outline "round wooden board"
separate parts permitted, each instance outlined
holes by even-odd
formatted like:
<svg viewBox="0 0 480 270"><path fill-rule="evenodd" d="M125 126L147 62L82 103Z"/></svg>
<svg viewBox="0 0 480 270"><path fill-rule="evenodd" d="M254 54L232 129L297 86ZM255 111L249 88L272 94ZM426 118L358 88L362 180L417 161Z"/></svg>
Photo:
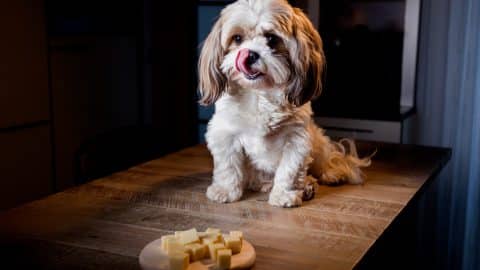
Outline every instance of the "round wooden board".
<svg viewBox="0 0 480 270"><path fill-rule="evenodd" d="M143 270L169 270L169 262L167 254L161 249L161 239L157 239L146 245L142 250L139 256L139 262ZM247 241L243 240L241 252L232 256L230 269L237 270L250 269L253 265L255 261L256 255L254 247ZM201 261L197 261L189 264L188 270L210 270L215 269L215 262L209 259L206 259Z"/></svg>

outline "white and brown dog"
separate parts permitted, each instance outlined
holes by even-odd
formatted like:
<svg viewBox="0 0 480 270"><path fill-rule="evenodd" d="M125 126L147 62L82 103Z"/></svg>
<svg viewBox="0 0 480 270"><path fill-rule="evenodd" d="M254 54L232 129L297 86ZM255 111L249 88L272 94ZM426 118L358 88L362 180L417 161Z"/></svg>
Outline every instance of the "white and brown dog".
<svg viewBox="0 0 480 270"><path fill-rule="evenodd" d="M222 203L238 201L247 188L259 191L270 191L269 202L273 206L289 207L298 206L313 196L312 180L317 179L319 183L332 184L345 182L356 184L363 182L360 168L370 165L370 158L358 159L354 144L347 140L349 151L345 150L344 144L331 141L313 122L310 101L321 93L321 76L325 62L321 38L301 9L291 7L286 0L238 0L224 9L204 43L199 62L199 85L202 96L200 103L207 105L215 103L215 113L209 123L206 138L209 149L214 159L213 183L207 188L207 198Z"/></svg>

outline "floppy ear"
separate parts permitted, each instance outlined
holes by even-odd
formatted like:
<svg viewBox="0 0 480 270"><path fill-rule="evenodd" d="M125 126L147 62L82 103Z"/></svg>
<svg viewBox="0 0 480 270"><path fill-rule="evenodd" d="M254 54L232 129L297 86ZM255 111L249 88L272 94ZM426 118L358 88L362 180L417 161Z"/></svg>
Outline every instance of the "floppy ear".
<svg viewBox="0 0 480 270"><path fill-rule="evenodd" d="M318 33L306 15L299 8L294 8L293 25L294 46L290 50L290 54L292 66L292 71L290 80L286 90L286 96L289 102L299 106L320 95L322 88L322 81L321 79L325 62L322 41Z"/></svg>
<svg viewBox="0 0 480 270"><path fill-rule="evenodd" d="M227 79L221 71L220 67L222 59L224 55L224 50L221 45L221 33L222 23L220 18L213 27L210 33L204 42L202 50L200 55L198 64L199 80L199 88L201 95L200 104L205 105L211 105L220 97L222 92L225 91Z"/></svg>

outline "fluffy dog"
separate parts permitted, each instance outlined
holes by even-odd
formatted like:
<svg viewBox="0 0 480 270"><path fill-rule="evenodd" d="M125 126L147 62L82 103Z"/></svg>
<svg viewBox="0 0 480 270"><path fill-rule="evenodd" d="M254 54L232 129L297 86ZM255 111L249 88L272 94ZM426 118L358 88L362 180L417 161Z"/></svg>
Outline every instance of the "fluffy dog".
<svg viewBox="0 0 480 270"><path fill-rule="evenodd" d="M313 183L334 184L346 182L356 184L363 183L361 168L370 165L370 158L359 159L351 141L332 142L314 123L310 101L319 95L322 87L321 76L325 62L321 38L311 23L302 11L289 5L286 0L239 0L225 7L204 43L199 61L199 85L201 96L200 103L206 105L215 104L215 113L209 123L206 135L207 144L214 160L213 182L207 189L207 197L211 200L222 203L238 201L247 188L257 191L270 192L269 203L274 206L287 207L299 206L314 195ZM344 142L349 146L347 152Z"/></svg>

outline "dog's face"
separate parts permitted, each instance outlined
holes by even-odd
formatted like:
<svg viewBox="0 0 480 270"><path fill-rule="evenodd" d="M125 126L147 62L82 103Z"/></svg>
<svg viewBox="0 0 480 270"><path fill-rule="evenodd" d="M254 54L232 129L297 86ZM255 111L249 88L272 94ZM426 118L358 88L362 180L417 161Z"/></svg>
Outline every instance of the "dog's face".
<svg viewBox="0 0 480 270"><path fill-rule="evenodd" d="M201 103L206 105L214 103L221 95L223 91L229 91L233 89L256 89L260 91L267 91L271 89L280 89L284 94L287 101L297 106L301 105L319 95L321 91L321 75L324 64L324 56L320 36L306 16L301 10L292 7L284 0L239 0L224 9L204 43L199 61L199 84L202 96Z"/></svg>

